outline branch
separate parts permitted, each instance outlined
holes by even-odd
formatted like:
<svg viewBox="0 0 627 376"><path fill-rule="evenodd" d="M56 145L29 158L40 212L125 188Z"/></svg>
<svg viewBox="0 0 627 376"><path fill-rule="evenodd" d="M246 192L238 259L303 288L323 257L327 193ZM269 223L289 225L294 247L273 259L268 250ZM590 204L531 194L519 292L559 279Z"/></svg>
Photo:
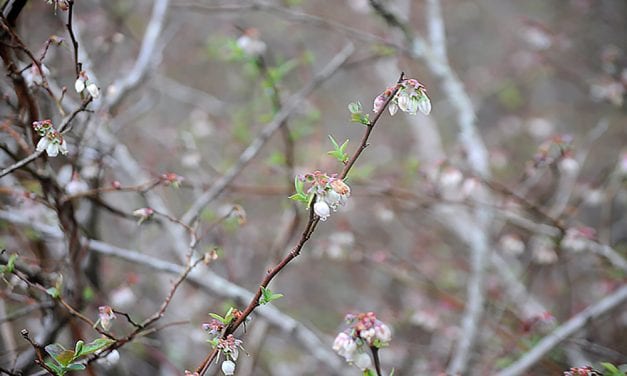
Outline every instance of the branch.
<svg viewBox="0 0 627 376"><path fill-rule="evenodd" d="M299 255L306 242L308 241L315 230L320 218L314 214L313 206L315 201L315 196L309 207L309 220L302 233L300 239L296 245L278 264L268 271L260 284L260 286L255 295L234 322L228 325L223 334L223 338L235 331L260 304L259 301L262 295L262 289L267 287L272 280L294 259ZM350 160L340 175L342 179L346 177L352 167L367 145L369 136L389 103L400 87L399 84L403 81L404 73L401 73L397 86L377 115L368 125L360 146ZM200 375L204 375L212 361L214 361L220 352L216 346L205 358L196 370ZM352 50L352 44L349 49Z"/></svg>
<svg viewBox="0 0 627 376"><path fill-rule="evenodd" d="M446 41L445 28L442 16L441 5L440 0L427 0L426 7L427 14L426 17L430 41L434 54L442 61L448 64L448 60L446 48Z"/></svg>
<svg viewBox="0 0 627 376"><path fill-rule="evenodd" d="M627 301L627 284L623 286L611 294L602 299L595 304L589 306L584 310L557 328L550 334L546 336L535 345L535 347L524 355L517 361L505 369L496 374L496 376L512 376L523 375L531 367L539 361L552 350L569 337L575 334L591 321L598 318L602 315L618 307L623 303Z"/></svg>
<svg viewBox="0 0 627 376"><path fill-rule="evenodd" d="M158 0L155 1L151 18L146 28L139 54L131 71L123 78L116 81L113 85L115 92L107 98L107 106L110 108L116 107L126 95L140 84L144 79L152 68L156 66L160 60L157 56L161 53L160 49L163 48L163 44L158 43L162 32L170 0Z"/></svg>
<svg viewBox="0 0 627 376"><path fill-rule="evenodd" d="M256 312L269 323L289 336L293 337L311 354L319 361L325 364L334 370L341 370L343 365L339 358L332 352L328 350L316 333L298 321L282 312L273 306L263 306ZM116 258L149 268L153 270L175 275L180 275L184 272L185 267L150 256L134 250L117 247L101 241L93 240L87 240L88 248L92 251L107 256ZM185 281L211 295L244 303L252 300L253 294L247 290L222 278L209 270L204 270L202 275L189 275ZM30 227L45 237L59 240L63 239L63 232L56 226L35 222L17 213L0 210L0 219L19 225Z"/></svg>

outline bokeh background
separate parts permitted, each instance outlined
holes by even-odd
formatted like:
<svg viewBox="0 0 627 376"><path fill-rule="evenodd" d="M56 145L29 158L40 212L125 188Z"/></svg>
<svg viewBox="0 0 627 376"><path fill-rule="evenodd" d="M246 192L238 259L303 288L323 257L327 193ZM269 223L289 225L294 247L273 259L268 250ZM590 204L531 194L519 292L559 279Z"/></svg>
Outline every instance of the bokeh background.
<svg viewBox="0 0 627 376"><path fill-rule="evenodd" d="M247 354L241 355L236 375L311 375L360 374L356 367L348 370L330 348L346 313L372 311L394 329L392 344L380 353L386 375L394 367L396 375L444 375L465 332L463 324L475 252L468 239L478 231L488 241L481 272L483 311L463 375L489 375L507 368L566 320L625 286L625 270L593 250L608 245L619 261L627 257L627 187L627 119L624 102L627 79L627 4L623 1L409 1L317 0L256 2L170 1L152 53L143 63L147 72L115 105L108 102L121 88L115 84L133 71L158 1L77 1L73 17L84 67L101 88L104 97L93 102L93 113L81 114L66 137L71 153L39 165L64 187L73 176L93 187L138 186L171 171L184 178L179 189L161 184L145 192L102 192L98 202L81 197L72 201L83 236L181 266L182 250L173 244L169 221L160 216L139 226L131 211L160 202L173 217L182 217L196 198L222 178L275 115L349 43L355 47L347 62L294 109L286 122L292 143L286 143L285 133L276 132L260 151L200 214L198 254L217 250L218 259L193 271L194 281L182 285L159 324L178 323L124 345L118 365L94 367L95 375L175 375L195 368L210 349L201 326L210 312L223 313L231 306L245 307L237 292L216 282L215 276L254 292L267 269L277 263L295 244L308 215L304 207L289 200L295 175L319 170L334 174L343 166L328 155L330 133L340 143L349 138L348 152L356 149L365 127L351 122L347 104L359 101L368 112L374 98L403 73L424 83L433 106L431 115L383 114L366 149L348 179L353 195L346 206L320 225L299 257L276 277L270 288L285 295L263 314L254 314L242 337ZM19 216L1 220L2 247L42 273L59 273L66 262L66 243L29 225L38 222L59 230L56 211L24 195L25 191L46 196L36 178L20 170L0 180L3 212ZM176 276L138 263L92 251L85 284L79 287L87 299L82 312L95 320L99 305L109 305L141 320L159 308ZM627 305L624 300L611 311L591 321L522 374L559 375L570 367L589 365L601 370L600 362L627 363ZM42 1L29 1L18 20L17 32L31 51L39 52L52 34L66 41L49 49L44 60L52 87L68 87L64 104L74 109L80 97L73 91L74 63L65 23L68 14ZM34 335L46 329L46 318L54 315L45 298L7 276L2 289L2 368L11 369L30 346L18 334L25 327ZM2 116L12 129L19 130L10 80L2 79ZM33 87L43 118L62 119L44 89ZM443 21L447 59L441 60L431 37L438 21ZM71 326L62 326L49 340L70 346L75 340ZM485 146L487 174L469 157ZM258 55L241 48L243 35L261 45ZM4 149L17 149L9 131L1 134ZM111 331L121 334L129 329L119 316ZM318 341L307 345L301 326ZM14 162L7 153L1 157L3 168ZM467 143L468 123L478 137ZM463 84L461 93L450 90L451 82ZM384 8L401 27L382 16ZM38 308L20 315L21 309L34 305ZM18 56L25 67L29 59L22 54ZM98 336L83 327L85 337ZM490 219L479 221L480 211Z"/></svg>

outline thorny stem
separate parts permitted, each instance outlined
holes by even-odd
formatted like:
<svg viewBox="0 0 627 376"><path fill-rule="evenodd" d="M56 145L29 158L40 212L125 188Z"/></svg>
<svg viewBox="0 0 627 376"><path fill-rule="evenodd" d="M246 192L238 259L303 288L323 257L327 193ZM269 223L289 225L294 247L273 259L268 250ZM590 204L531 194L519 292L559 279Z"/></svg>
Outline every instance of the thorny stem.
<svg viewBox="0 0 627 376"><path fill-rule="evenodd" d="M295 258L299 255L304 245L310 238L319 222L320 218L314 214L313 205L315 198L309 208L309 219L304 229L298 242L286 256L275 266L267 272L254 296L246 307L235 321L227 326L222 334L222 338L234 333L237 328L242 325L250 314L260 305L259 300L262 295L262 287L266 288L273 279L278 274ZM344 168L339 178L345 178L360 155L367 146L369 137L376 124L400 87L398 85L404 80L404 73L401 73L396 88L372 121L368 125L360 146ZM212 361L214 361L219 353L217 346L205 357L195 371L201 375L204 375Z"/></svg>

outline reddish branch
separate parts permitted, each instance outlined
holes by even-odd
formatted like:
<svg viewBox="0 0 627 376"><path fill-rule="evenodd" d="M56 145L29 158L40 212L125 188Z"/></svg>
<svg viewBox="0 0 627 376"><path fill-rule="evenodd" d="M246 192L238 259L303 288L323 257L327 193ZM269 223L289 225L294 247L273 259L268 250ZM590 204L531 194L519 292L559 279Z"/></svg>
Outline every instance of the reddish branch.
<svg viewBox="0 0 627 376"><path fill-rule="evenodd" d="M309 209L309 219L296 246L275 266L269 270L261 282L260 286L246 308L240 314L235 321L228 326L221 337L225 338L230 334L234 333L236 329L240 327L254 310L260 305L259 301L262 295L262 288L266 288L273 279L278 274L294 259L299 255L303 247L310 238L319 222L319 217L315 216L312 206ZM344 168L339 178L345 178L358 158L368 145L368 140L374 127L378 121L388 105L394 97L399 88L398 84L397 86L383 107L370 123L366 125L366 131L363 136L359 147ZM204 375L212 361L215 360L219 353L218 349L214 348L203 360L196 370L200 375ZM404 73L401 73L398 83L399 84L404 80Z"/></svg>

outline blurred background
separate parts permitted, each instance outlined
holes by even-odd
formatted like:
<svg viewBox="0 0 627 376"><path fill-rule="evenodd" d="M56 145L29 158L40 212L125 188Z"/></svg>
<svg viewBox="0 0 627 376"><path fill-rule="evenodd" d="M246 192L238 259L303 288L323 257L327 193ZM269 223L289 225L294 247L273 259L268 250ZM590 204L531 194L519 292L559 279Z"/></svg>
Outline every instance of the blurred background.
<svg viewBox="0 0 627 376"><path fill-rule="evenodd" d="M211 348L201 324L232 306L244 309L266 272L295 246L309 214L304 206L289 200L295 175L316 171L339 173L343 166L330 156L329 134L340 143L349 138L347 153L355 151L366 127L350 122L349 103L359 101L367 114L375 97L397 81L401 73L424 84L433 107L430 115L382 114L367 147L347 179L353 193L347 205L320 224L298 258L277 276L270 288L286 296L261 309L238 335L244 342L235 375L358 375L330 348L346 314L372 311L393 329L392 343L380 352L385 375L395 368L395 375L489 375L507 369L568 319L625 289L627 246L627 116L624 103L627 80L627 4L623 1L352 0L216 1L82 1L73 5L73 25L84 70L103 93L72 124L65 136L70 154L36 162L1 178L3 264L11 253L52 287L60 274L76 283L71 293L81 297L81 314L97 321L99 306L108 305L141 321L159 309L182 268L188 240L183 228L162 215L138 225L133 210L146 207L181 219L206 191L215 193L200 207L196 255L215 251L218 259L196 268L178 290L154 333L139 337L122 347L118 364L90 366L92 375L176 375L196 368ZM78 332L87 340L100 336L82 322L64 317L50 297L5 273L0 316L2 335L0 367L35 373L29 344L19 335L24 327L43 344L56 342L72 348ZM516 375L560 375L571 367L627 364L627 297L623 293L604 311ZM45 1L31 0L20 13L15 31L38 59L52 35L64 38L61 44L50 43L43 60L50 89L58 99L67 87L61 106L70 114L82 100L73 88L76 77L72 43L66 27L68 13ZM2 168L25 157L16 132L34 149L9 76L2 79ZM59 107L38 79L25 52L15 51L15 60L39 107L40 117L63 123ZM60 202L70 203L80 237L103 243L81 248L80 262L72 257ZM267 141L260 136L285 108L290 115ZM121 337L133 328L119 314L110 331ZM327 77L319 76L331 60L345 57L345 62ZM263 141L251 161L242 161L243 150ZM46 178L57 183L58 193L47 192ZM184 178L177 185L163 173ZM301 90L323 80L310 94Z"/></svg>

